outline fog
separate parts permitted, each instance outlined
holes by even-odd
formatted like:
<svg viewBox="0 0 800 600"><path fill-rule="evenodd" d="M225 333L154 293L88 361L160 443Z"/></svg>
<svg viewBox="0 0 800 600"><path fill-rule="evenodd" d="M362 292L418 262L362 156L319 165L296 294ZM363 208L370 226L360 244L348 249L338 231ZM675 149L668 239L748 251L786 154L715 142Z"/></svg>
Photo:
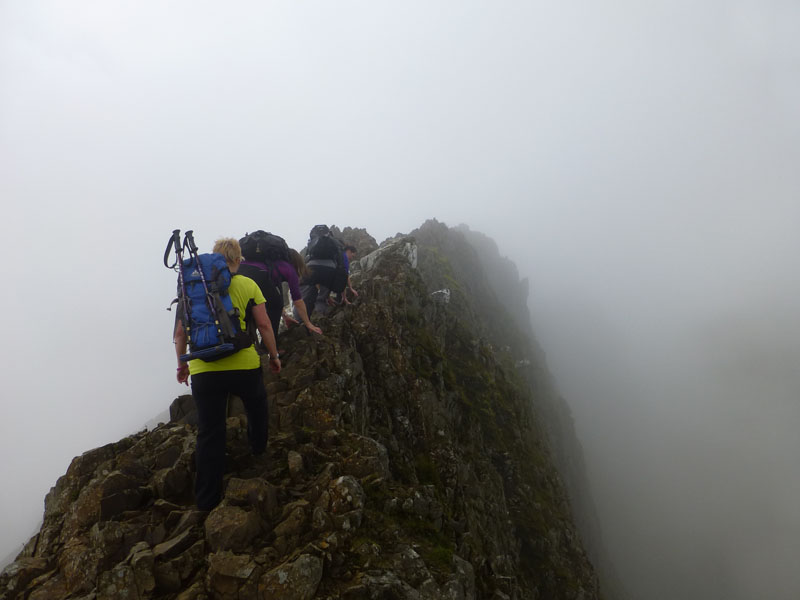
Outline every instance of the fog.
<svg viewBox="0 0 800 600"><path fill-rule="evenodd" d="M138 430L186 389L175 383L170 313L164 310L174 294L174 274L160 264L171 229L194 229L201 250L209 250L215 238L261 227L278 233L299 248L316 222L366 228L377 240L414 229L429 217L487 232L530 280L532 321L560 389L572 408L609 555L632 599L796 598L800 593L800 488L798 299L800 116L800 5L779 0L676 2L335 2L53 2L7 0L0 4L0 233L8 251L3 266L2 423L0 427L0 557L17 551L38 526L44 496L74 456Z"/></svg>

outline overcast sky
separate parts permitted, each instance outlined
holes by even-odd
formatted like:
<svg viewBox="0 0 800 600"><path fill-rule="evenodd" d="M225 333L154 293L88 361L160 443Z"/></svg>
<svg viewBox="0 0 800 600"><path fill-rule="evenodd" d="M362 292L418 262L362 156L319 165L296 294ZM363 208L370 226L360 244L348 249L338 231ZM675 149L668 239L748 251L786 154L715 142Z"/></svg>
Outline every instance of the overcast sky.
<svg viewBox="0 0 800 600"><path fill-rule="evenodd" d="M493 237L530 280L534 328L574 413L611 558L633 597L654 600L796 598L800 592L800 473L798 344L800 183L800 4L778 0L508 2L152 2L0 0L0 234L9 251L3 264L2 423L0 427L0 557L18 548L38 526L44 496L75 455L138 430L184 390L173 382L171 315L164 310L174 295L174 274L160 264L171 229L194 229L201 250L210 250L215 239L259 228L275 231L299 248L314 223L366 227L378 241L435 217L453 226L462 222Z"/></svg>

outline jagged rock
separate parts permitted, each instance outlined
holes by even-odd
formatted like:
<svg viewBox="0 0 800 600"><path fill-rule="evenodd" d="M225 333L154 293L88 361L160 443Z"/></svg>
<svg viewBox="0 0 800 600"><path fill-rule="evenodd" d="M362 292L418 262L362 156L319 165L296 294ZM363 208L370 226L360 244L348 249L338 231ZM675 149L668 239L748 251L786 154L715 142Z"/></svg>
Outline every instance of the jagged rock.
<svg viewBox="0 0 800 600"><path fill-rule="evenodd" d="M340 514L363 508L365 503L365 495L363 489L356 479L351 476L341 476L330 483L329 487L330 501L330 510L333 515Z"/></svg>
<svg viewBox="0 0 800 600"><path fill-rule="evenodd" d="M158 589L170 592L180 591L182 584L189 581L199 566L205 562L205 540L198 540L190 548L175 558L166 562L157 561L154 567L154 575Z"/></svg>
<svg viewBox="0 0 800 600"><path fill-rule="evenodd" d="M146 543L140 543L133 547L125 560L117 564L111 569L100 574L97 584L96 593L96 600L111 600L115 599L132 600L140 600L151 597L156 585L156 580L154 574L154 554Z"/></svg>
<svg viewBox="0 0 800 600"><path fill-rule="evenodd" d="M424 582L430 580L432 576L425 562L420 555L411 547L407 545L401 545L396 549L392 559L393 572L397 574L406 582L416 589Z"/></svg>
<svg viewBox="0 0 800 600"><path fill-rule="evenodd" d="M403 581L393 572L365 573L359 577L356 584L351 586L344 591L343 598L347 600L368 600L380 598L390 598L394 600L422 600L420 593L407 583Z"/></svg>
<svg viewBox="0 0 800 600"><path fill-rule="evenodd" d="M158 498L176 500L180 501L188 496L191 485L191 475L188 465L177 463L171 467L163 469L154 474L153 484Z"/></svg>
<svg viewBox="0 0 800 600"><path fill-rule="evenodd" d="M359 509L344 513L331 515L331 520L335 529L346 531L350 531L360 527L362 523L364 514L363 510Z"/></svg>
<svg viewBox="0 0 800 600"><path fill-rule="evenodd" d="M100 520L107 520L127 510L136 509L146 496L146 492L139 486L139 482L118 470L92 480L80 493L77 500L73 503L65 520L65 528L67 535L73 534L80 529L91 525Z"/></svg>
<svg viewBox="0 0 800 600"><path fill-rule="evenodd" d="M364 436L351 436L349 444L356 450L343 462L343 472L356 478L362 478L372 475L382 478L391 477L387 448L375 440Z"/></svg>
<svg viewBox="0 0 800 600"><path fill-rule="evenodd" d="M154 567L155 559L155 554L145 542L139 542L131 551L128 561L133 571L135 583L140 596L145 596L153 591L155 587Z"/></svg>
<svg viewBox="0 0 800 600"><path fill-rule="evenodd" d="M51 572L41 576L32 582L30 587L33 591L27 596L27 600L50 600L67 597L69 593L63 578L58 572ZM6 600L14 600L13 594Z"/></svg>
<svg viewBox="0 0 800 600"><path fill-rule="evenodd" d="M238 600L242 598L256 598L257 583L260 569L250 555L239 555L226 551L209 554L208 561L207 586L213 593L215 598L222 600ZM248 581L253 577L250 594L241 589L247 586Z"/></svg>
<svg viewBox="0 0 800 600"><path fill-rule="evenodd" d="M303 507L297 506L290 512L288 516L277 525L274 530L275 537L286 537L299 534L303 529L306 522L306 513Z"/></svg>
<svg viewBox="0 0 800 600"><path fill-rule="evenodd" d="M182 533L187 529L203 522L208 515L208 511L198 510L190 510L186 511L174 511L170 513L170 520L172 520L173 515L180 515L178 522L174 526L171 532L171 536L175 537Z"/></svg>
<svg viewBox="0 0 800 600"><path fill-rule="evenodd" d="M333 523L330 517L325 510L318 506L313 509L312 518L312 526L314 530L318 532L327 530L333 528Z"/></svg>
<svg viewBox="0 0 800 600"><path fill-rule="evenodd" d="M225 501L229 504L237 506L248 506L258 511L264 520L271 521L277 509L277 501L276 488L260 478L245 479L231 478L228 483L225 493Z"/></svg>
<svg viewBox="0 0 800 600"><path fill-rule="evenodd" d="M48 560L41 558L22 558L12 563L5 568L2 574L2 581L9 581L6 585L5 591L9 599L14 598L21 593L32 580L50 570Z"/></svg>
<svg viewBox="0 0 800 600"><path fill-rule="evenodd" d="M573 524L566 492L553 464L549 444L558 452L557 460L575 461L575 452L567 447L567 418L547 381L541 355L511 311L523 311L522 285L504 265L489 275L480 269L487 259L470 247L465 235L432 221L410 236L398 236L379 247L352 230L360 260L354 262L352 278L360 295L351 306L337 307L319 321L325 336L310 335L301 327L280 333L280 346L286 350L284 369L278 376L264 371L271 418L270 440L264 456L252 457L247 443L247 421L238 398L228 403L226 487L222 503L209 513L193 509L195 427L190 424L194 408L190 396L175 399L170 422L78 456L46 497L43 525L11 568L0 576L0 596L13 600L129 598L161 600L187 600L279 598L466 600L517 599L599 600L597 580ZM554 420L542 427L539 412Z"/></svg>
<svg viewBox="0 0 800 600"><path fill-rule="evenodd" d="M153 549L153 553L156 558L163 560L168 560L180 554L193 545L196 541L202 537L201 533L196 528L188 528L181 533L170 539L158 545Z"/></svg>
<svg viewBox="0 0 800 600"><path fill-rule="evenodd" d="M340 231L336 226L332 226L331 229L335 236L341 240L347 245L351 245L356 248L357 256L365 256L378 248L378 242L364 229L346 227Z"/></svg>
<svg viewBox="0 0 800 600"><path fill-rule="evenodd" d="M290 474L294 478L298 478L303 472L303 458L301 454L295 451L290 451L288 454L288 466Z"/></svg>
<svg viewBox="0 0 800 600"><path fill-rule="evenodd" d="M233 506L217 506L209 515L205 522L205 533L206 539L212 551L229 550L236 552L246 549L249 544L260 532L260 519L257 513Z"/></svg>
<svg viewBox="0 0 800 600"><path fill-rule="evenodd" d="M154 460L153 469L166 469L174 466L183 453L183 446L182 441L179 436L174 436L163 443L154 451Z"/></svg>
<svg viewBox="0 0 800 600"><path fill-rule="evenodd" d="M209 597L205 590L205 584L197 582L176 596L176 600L208 600Z"/></svg>
<svg viewBox="0 0 800 600"><path fill-rule="evenodd" d="M416 269L418 260L418 249L416 244L413 240L406 238L395 239L366 256L361 258L359 262L361 271L366 272L372 271L382 259L388 256L399 256L406 260L411 267Z"/></svg>
<svg viewBox="0 0 800 600"><path fill-rule="evenodd" d="M169 406L170 423L183 423L197 426L197 421L196 408L193 396L188 394L177 397Z"/></svg>
<svg viewBox="0 0 800 600"><path fill-rule="evenodd" d="M91 590L95 583L98 574L100 559L99 552L93 552L86 539L81 537L76 537L67 541L58 557L58 567L64 578L67 589L72 593Z"/></svg>
<svg viewBox="0 0 800 600"><path fill-rule="evenodd" d="M280 598L284 600L311 600L315 595L323 574L323 563L321 559L304 553L294 561L285 563L263 575L258 587L259 594L266 598Z"/></svg>
<svg viewBox="0 0 800 600"><path fill-rule="evenodd" d="M455 575L444 585L444 597L453 600L475 600L476 596L475 575L472 565L468 562L455 555L453 557L453 564L455 568Z"/></svg>
<svg viewBox="0 0 800 600"><path fill-rule="evenodd" d="M80 456L73 459L65 475L61 477L47 495L45 499L45 519L58 517L69 508L78 492L90 479L99 465L114 458L115 454L113 443L89 451Z"/></svg>
<svg viewBox="0 0 800 600"><path fill-rule="evenodd" d="M444 289L431 292L431 297L434 301L439 302L443 304L447 304L450 302L450 298L451 294L449 288L444 288Z"/></svg>

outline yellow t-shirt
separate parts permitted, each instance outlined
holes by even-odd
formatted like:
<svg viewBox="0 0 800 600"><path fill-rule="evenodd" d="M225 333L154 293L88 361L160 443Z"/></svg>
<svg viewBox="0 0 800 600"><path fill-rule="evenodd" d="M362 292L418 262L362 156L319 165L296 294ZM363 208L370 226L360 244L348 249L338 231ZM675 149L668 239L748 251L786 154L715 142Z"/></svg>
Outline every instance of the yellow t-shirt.
<svg viewBox="0 0 800 600"><path fill-rule="evenodd" d="M236 370L245 370L258 368L262 365L254 344L225 358L209 362L198 359L189 361L189 370L192 375L206 372ZM234 307L239 309L240 329L245 330L245 309L252 298L256 305L265 303L265 299L258 285L251 279L242 275L234 275L229 286L229 293Z"/></svg>

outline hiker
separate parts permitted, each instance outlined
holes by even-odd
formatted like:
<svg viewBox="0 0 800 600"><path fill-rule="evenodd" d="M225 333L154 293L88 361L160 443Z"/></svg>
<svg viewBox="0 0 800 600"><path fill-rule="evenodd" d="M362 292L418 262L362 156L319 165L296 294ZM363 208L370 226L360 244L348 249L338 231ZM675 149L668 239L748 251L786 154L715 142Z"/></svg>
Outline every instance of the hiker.
<svg viewBox="0 0 800 600"><path fill-rule="evenodd" d="M295 250L288 247L282 237L259 230L241 237L240 244L243 250L244 258L239 268L239 273L253 279L258 285L266 300L266 309L274 333L277 337L281 318L284 314L282 283L287 283L296 314L310 332L321 334L322 330L311 322L300 290L299 277L308 275L308 270L301 255ZM299 322L291 317L286 323L288 327Z"/></svg>
<svg viewBox="0 0 800 600"><path fill-rule="evenodd" d="M355 247L351 245L345 245L342 255L345 270L347 274L347 287L340 293L336 295L336 301L329 300L328 304L333 306L337 303L346 304L351 304L347 297L347 293L348 289L353 294L354 298L358 297L358 293L352 286L350 274L350 265L352 260L357 252Z"/></svg>
<svg viewBox="0 0 800 600"><path fill-rule="evenodd" d="M335 238L327 225L316 225L310 232L308 245L306 251L306 264L311 274L301 280L300 285L303 300L310 316L316 310L323 314L327 311L327 301L331 292L341 292L346 284L346 273L343 266L342 249L342 244Z"/></svg>
<svg viewBox="0 0 800 600"><path fill-rule="evenodd" d="M230 392L241 398L247 413L249 442L254 455L263 454L266 448L268 431L267 396L261 368L261 360L253 344L226 357L209 362L199 359L183 362L179 359L186 351L187 337L182 323L179 319L174 336L174 341L178 358L177 381L186 385L191 374L191 390L196 404L198 419L195 496L199 510L211 510L221 501L225 465L227 396ZM269 368L274 373L280 373L281 367L272 327L266 313L264 296L255 281L237 273L242 257L239 242L231 238L221 238L215 243L213 251L223 256L232 275L228 291L234 307L238 309L241 329L246 329L245 317L248 305L252 304L252 316L269 353Z"/></svg>
<svg viewBox="0 0 800 600"><path fill-rule="evenodd" d="M311 322L308 313L307 308L303 299L300 286L300 278L304 278L310 276L310 271L300 253L294 249L290 248L288 253L289 257L288 266L293 269L293 273L286 273L287 270L281 271L281 276L286 277L282 280L287 283L294 311L300 318L298 321L287 313L282 311L284 321L287 327L299 324L301 321L309 331L322 335L322 330Z"/></svg>

